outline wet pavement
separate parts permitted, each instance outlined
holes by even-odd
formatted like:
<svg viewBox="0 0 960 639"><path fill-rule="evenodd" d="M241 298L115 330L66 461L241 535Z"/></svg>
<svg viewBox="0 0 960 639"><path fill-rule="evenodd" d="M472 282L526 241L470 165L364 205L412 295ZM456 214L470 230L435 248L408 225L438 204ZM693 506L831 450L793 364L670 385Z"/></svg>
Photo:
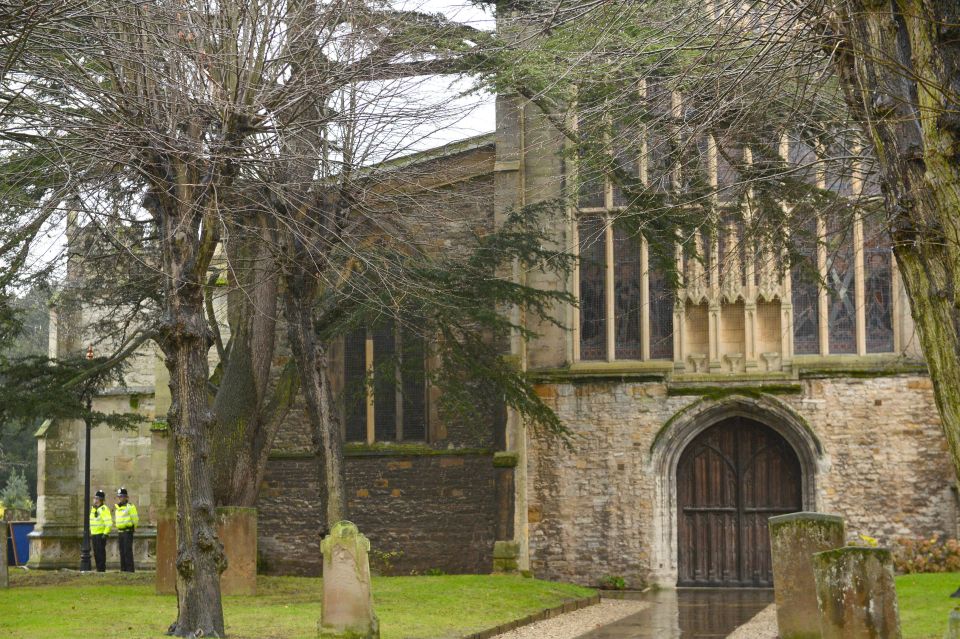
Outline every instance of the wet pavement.
<svg viewBox="0 0 960 639"><path fill-rule="evenodd" d="M578 639L692 639L723 638L773 602L773 591L764 589L678 589L639 594L629 597L649 602L649 606L641 612L580 636Z"/></svg>

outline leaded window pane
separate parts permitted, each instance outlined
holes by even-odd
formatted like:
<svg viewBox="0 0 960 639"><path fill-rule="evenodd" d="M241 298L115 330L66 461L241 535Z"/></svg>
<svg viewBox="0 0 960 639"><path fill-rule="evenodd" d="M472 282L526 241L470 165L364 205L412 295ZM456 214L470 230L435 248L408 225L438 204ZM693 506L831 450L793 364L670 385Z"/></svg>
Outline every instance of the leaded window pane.
<svg viewBox="0 0 960 639"><path fill-rule="evenodd" d="M587 122L583 120L580 125L581 144L579 152L578 173L578 202L580 208L602 208L606 206L605 189L606 181L601 171L594 165L589 162L588 151L593 144L593 134Z"/></svg>
<svg viewBox="0 0 960 639"><path fill-rule="evenodd" d="M417 336L410 333L405 332L401 335L403 364L401 371L402 378L403 434L403 440L418 440L422 441L426 439L426 382L425 365L426 355L423 340Z"/></svg>
<svg viewBox="0 0 960 639"><path fill-rule="evenodd" d="M397 413L396 408L397 372L395 346L395 334L393 324L386 324L374 330L373 335L373 345L375 362L374 379L374 385L375 437L377 441L397 440Z"/></svg>
<svg viewBox="0 0 960 639"><path fill-rule="evenodd" d="M648 275L649 299L650 355L651 359L673 359L673 335L674 301L675 295L669 283L669 279L663 269L655 266L654 261L651 257Z"/></svg>
<svg viewBox="0 0 960 639"><path fill-rule="evenodd" d="M866 335L866 348L868 353L894 352L893 312L892 297L893 293L892 250L890 239L878 224L864 222L864 292Z"/></svg>
<svg viewBox="0 0 960 639"><path fill-rule="evenodd" d="M827 233L827 267L826 284L828 288L828 319L829 353L834 354L856 354L856 316L854 252L852 222L831 218Z"/></svg>
<svg viewBox="0 0 960 639"><path fill-rule="evenodd" d="M820 354L819 333L819 277L817 265L817 246L816 219L812 217L804 223L796 225L792 237L794 252L794 260L791 270L794 354Z"/></svg>
<svg viewBox="0 0 960 639"><path fill-rule="evenodd" d="M641 337L640 333L641 313L641 303L640 286L641 282L640 239L638 235L632 234L624 227L617 224L614 228L614 271L615 289L614 294L615 316L615 358L620 359L641 359Z"/></svg>
<svg viewBox="0 0 960 639"><path fill-rule="evenodd" d="M632 180L637 180L639 176L639 161L642 151L642 137L636 123L622 116L615 124L613 128L611 143L616 164L620 171ZM630 199L626 190L619 184L617 180L613 180L612 194L614 207L625 207L630 205Z"/></svg>
<svg viewBox="0 0 960 639"><path fill-rule="evenodd" d="M647 97L650 114L650 121L647 127L647 183L652 190L659 193L668 193L672 188L673 166L672 167L673 139L668 125L672 98L669 90L661 81L651 80L647 84Z"/></svg>
<svg viewBox="0 0 960 639"><path fill-rule="evenodd" d="M344 364L344 386L345 434L346 441L366 441L366 395L366 329L358 329L347 334L344 338L343 360Z"/></svg>
<svg viewBox="0 0 960 639"><path fill-rule="evenodd" d="M607 358L606 343L606 300L605 276L606 240L604 219L596 217L582 218L579 223L580 323L580 357L584 360L601 360Z"/></svg>

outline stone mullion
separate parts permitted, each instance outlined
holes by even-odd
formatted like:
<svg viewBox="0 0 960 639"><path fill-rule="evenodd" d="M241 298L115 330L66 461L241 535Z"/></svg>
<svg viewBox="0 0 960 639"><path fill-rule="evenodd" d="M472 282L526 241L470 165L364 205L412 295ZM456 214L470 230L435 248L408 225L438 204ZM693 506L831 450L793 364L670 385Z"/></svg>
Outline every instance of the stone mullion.
<svg viewBox="0 0 960 639"><path fill-rule="evenodd" d="M789 253L785 248L783 255L783 267L781 305L781 369L787 370L792 367L792 360L794 352L793 332L792 289L792 272ZM779 146L779 154L785 162L789 159L789 148L788 137L784 133ZM786 230L789 239L791 225L788 224ZM792 216L788 214L787 218L792 220Z"/></svg>
<svg viewBox="0 0 960 639"><path fill-rule="evenodd" d="M375 443L375 417L374 388L373 379L375 367L374 362L374 344L372 335L368 330L365 343L366 374L367 378L365 382L366 388L366 440L369 445Z"/></svg>
<svg viewBox="0 0 960 639"><path fill-rule="evenodd" d="M866 343L865 300L865 280L863 220L859 214L855 214L854 221L853 237L854 247L855 289L854 293L855 309L856 344L857 354L861 356L867 354Z"/></svg>
<svg viewBox="0 0 960 639"><path fill-rule="evenodd" d="M685 315L685 300L678 295L674 295L674 369L678 371L685 371L685 353L687 341ZM679 277L682 277L683 271L683 256L681 243L677 242L675 245L675 255L676 269Z"/></svg>
<svg viewBox="0 0 960 639"><path fill-rule="evenodd" d="M746 370L757 369L757 348L759 328L757 320L757 292L755 282L757 264L754 257L757 251L747 250L746 262L752 266L746 271L747 286L744 301L744 364ZM749 221L752 217L751 205L753 192L749 189L748 193L745 218ZM752 150L746 146L743 153L744 162L748 167L752 162Z"/></svg>
<svg viewBox="0 0 960 639"><path fill-rule="evenodd" d="M829 355L829 332L828 328L829 316L829 300L827 264L827 248L825 244L826 232L826 224L824 218L818 214L816 222L817 232L817 261L818 271L821 283L818 289L818 322L820 349L820 354L824 356Z"/></svg>
<svg viewBox="0 0 960 639"><path fill-rule="evenodd" d="M607 361L613 361L615 357L615 345L616 341L615 330L615 297L614 288L615 284L614 271L614 252L613 239L614 239L612 218L608 214L605 218L605 266L605 309L607 318L605 323L606 333Z"/></svg>

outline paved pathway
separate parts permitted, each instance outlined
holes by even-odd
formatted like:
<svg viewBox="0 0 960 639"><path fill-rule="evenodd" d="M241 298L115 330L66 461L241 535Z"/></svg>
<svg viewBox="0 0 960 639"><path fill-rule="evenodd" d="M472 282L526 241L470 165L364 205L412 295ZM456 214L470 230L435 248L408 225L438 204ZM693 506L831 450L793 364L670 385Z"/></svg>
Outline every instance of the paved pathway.
<svg viewBox="0 0 960 639"><path fill-rule="evenodd" d="M735 589L677 589L639 595L650 604L643 611L582 635L577 639L691 639L724 638L736 628L748 621L772 602L773 594L771 590Z"/></svg>

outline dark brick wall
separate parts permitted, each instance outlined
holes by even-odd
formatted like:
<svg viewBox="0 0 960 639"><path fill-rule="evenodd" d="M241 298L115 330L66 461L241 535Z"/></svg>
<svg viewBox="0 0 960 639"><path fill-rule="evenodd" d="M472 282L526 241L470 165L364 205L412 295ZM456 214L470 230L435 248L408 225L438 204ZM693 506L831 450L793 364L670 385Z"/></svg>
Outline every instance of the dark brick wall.
<svg viewBox="0 0 960 639"><path fill-rule="evenodd" d="M372 542L371 563L374 570L384 568L380 553L403 553L389 559L392 574L409 574L436 568L448 573L485 573L491 570L496 527L495 469L490 454L371 456L349 456L346 461L349 507L351 519ZM322 518L318 481L313 460L308 458L278 457L270 460L258 504L258 540L261 572L273 574L319 575L322 564L317 532Z"/></svg>

